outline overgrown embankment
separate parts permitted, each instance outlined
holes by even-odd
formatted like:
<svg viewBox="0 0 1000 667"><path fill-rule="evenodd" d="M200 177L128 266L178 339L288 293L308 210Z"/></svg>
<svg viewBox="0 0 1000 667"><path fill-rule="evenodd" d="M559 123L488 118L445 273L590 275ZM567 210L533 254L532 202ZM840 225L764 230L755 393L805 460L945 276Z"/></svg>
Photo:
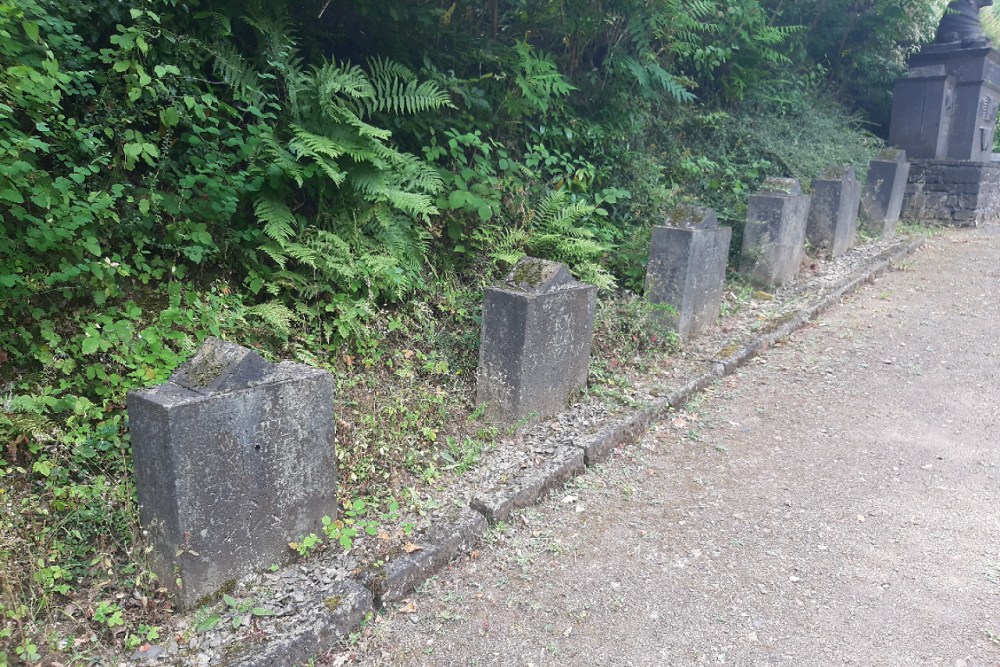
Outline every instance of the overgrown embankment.
<svg viewBox="0 0 1000 667"><path fill-rule="evenodd" d="M929 37L937 5L884 0L862 10L847 2L714 1L524 2L355 2L275 3L0 0L0 506L1 660L30 660L42 654L86 655L94 643L138 644L154 638L170 607L144 567L144 545L137 523L123 395L128 389L160 382L210 334L333 370L337 378L340 464L344 498L415 507L441 477L466 470L495 435L495 427L480 420L472 398L481 290L524 252L560 261L603 289L592 378L595 389L620 381L622 369L646 355L670 353L672 340L654 329L632 293L641 291L649 228L680 202L709 204L739 233L747 196L766 174L810 178L830 162L865 164L878 142L862 123L884 118L887 87L910 47ZM54 630L51 620L62 611L73 621Z"/></svg>

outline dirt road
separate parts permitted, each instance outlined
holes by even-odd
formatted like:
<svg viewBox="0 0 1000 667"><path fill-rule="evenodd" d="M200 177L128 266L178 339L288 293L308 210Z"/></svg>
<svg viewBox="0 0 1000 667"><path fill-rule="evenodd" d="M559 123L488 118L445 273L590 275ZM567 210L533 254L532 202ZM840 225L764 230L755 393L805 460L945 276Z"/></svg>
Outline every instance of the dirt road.
<svg viewBox="0 0 1000 667"><path fill-rule="evenodd" d="M487 544L431 581L396 610L379 617L351 650L327 657L335 664L401 665L888 665L1000 666L1000 227L937 236L902 267L868 286L659 425L639 445L623 450L546 501L492 532Z"/></svg>

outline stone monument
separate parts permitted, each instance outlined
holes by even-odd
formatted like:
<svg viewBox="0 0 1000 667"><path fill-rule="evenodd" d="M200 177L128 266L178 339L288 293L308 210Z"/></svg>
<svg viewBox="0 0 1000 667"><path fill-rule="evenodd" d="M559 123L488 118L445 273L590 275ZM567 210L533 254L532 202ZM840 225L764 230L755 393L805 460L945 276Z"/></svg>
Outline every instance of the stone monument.
<svg viewBox="0 0 1000 667"><path fill-rule="evenodd" d="M328 372L291 362L271 364L249 349L210 337L193 359L179 368L165 385L129 392L127 406L133 449L141 522L154 548L152 566L162 584L173 592L180 607L190 607L226 588L243 575L290 559L289 540L321 529L323 516L337 517L337 490L332 378Z"/></svg>
<svg viewBox="0 0 1000 667"><path fill-rule="evenodd" d="M647 300L654 304L664 304L672 307L672 312L664 312L662 317L667 325L677 331L682 340L686 340L717 319L720 310L732 228L719 226L714 210L680 207L675 209L668 226L655 226L652 231L649 261L647 266L645 291Z"/></svg>
<svg viewBox="0 0 1000 667"><path fill-rule="evenodd" d="M500 285L485 289L477 383L477 402L486 404L487 414L503 421L512 422L531 416L544 417L553 415L565 408L572 397L586 386L596 307L596 287L577 282L563 264L525 256L518 262Z"/></svg>
<svg viewBox="0 0 1000 667"><path fill-rule="evenodd" d="M767 178L759 193L750 197L747 213L747 222L744 228L740 260L740 271L745 274L756 284L766 287L779 287L795 279L803 256L806 227L810 205L810 197L802 194L799 180L783 178Z"/></svg>
<svg viewBox="0 0 1000 667"><path fill-rule="evenodd" d="M903 205L904 218L964 226L976 225L995 214L997 206L994 201L1000 188L1000 165L992 161L992 150L1000 96L1000 54L991 47L979 24L979 9L992 4L992 0L959 0L950 4L939 26L935 41L910 58L908 76L896 82L890 128L890 144L905 149L912 165Z"/></svg>
<svg viewBox="0 0 1000 667"><path fill-rule="evenodd" d="M824 250L834 257L841 255L854 246L861 193L861 186L855 175L854 168L848 164L827 168L812 183L813 192L807 226L807 239L813 248Z"/></svg>

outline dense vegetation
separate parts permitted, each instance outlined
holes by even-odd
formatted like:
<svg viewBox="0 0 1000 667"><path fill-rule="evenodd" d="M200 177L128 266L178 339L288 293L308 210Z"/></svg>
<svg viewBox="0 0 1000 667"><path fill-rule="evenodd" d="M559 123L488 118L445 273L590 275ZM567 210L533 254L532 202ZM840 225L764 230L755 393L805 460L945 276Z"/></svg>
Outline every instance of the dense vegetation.
<svg viewBox="0 0 1000 667"><path fill-rule="evenodd" d="M0 0L0 506L0 619L0 665L51 651L70 655L101 639L132 645L155 637L162 610L143 564L143 542L138 533L123 403L127 389L161 382L208 334L227 335L270 354L334 369L342 396L340 457L347 497L412 501L446 469L463 469L491 436L490 427L464 418L473 411L466 380L474 369L480 289L524 252L559 260L606 291L641 289L649 227L680 202L708 203L738 234L747 196L766 174L809 178L834 161L865 165L887 120L889 93L909 51L932 36L942 3L901 0L497 0L318 0L311 2L132 0ZM619 299L602 307L604 344L638 340L615 313L642 311ZM73 618L76 635L57 633L48 620L60 612Z"/></svg>

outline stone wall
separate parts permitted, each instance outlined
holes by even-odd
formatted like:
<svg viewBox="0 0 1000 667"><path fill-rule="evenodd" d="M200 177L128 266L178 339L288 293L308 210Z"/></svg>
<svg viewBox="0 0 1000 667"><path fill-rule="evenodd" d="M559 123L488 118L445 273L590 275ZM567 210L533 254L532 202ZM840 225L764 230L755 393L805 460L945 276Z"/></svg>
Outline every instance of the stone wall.
<svg viewBox="0 0 1000 667"><path fill-rule="evenodd" d="M908 222L965 227L974 227L1000 218L1000 162L977 163L965 161L941 160L913 160L904 197L901 218Z"/></svg>

